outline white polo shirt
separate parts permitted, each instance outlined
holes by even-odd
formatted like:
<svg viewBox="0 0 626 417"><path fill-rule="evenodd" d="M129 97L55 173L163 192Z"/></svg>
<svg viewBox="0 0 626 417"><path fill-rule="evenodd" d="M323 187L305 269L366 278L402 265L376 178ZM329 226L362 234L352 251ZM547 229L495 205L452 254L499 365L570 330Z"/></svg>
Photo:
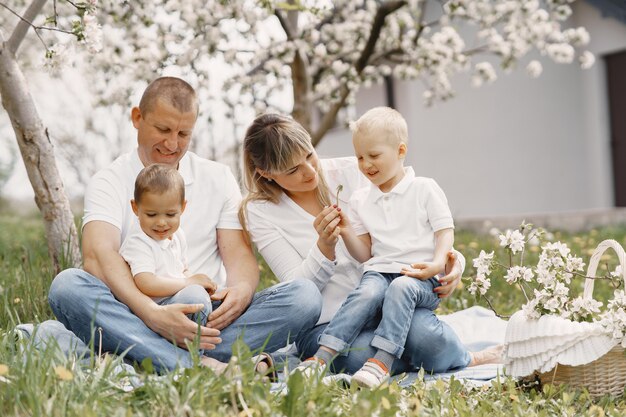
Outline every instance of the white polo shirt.
<svg viewBox="0 0 626 417"><path fill-rule="evenodd" d="M217 240L217 229L241 229L237 214L241 196L238 184L227 166L200 157L188 151L179 163L179 171L184 180L187 203L186 209L181 218L181 228L186 235L188 247L187 257L189 270L194 273L203 273L209 276L222 288L225 284L226 275L218 249ZM130 201L133 197L135 179L143 167L136 149L117 158L111 165L95 174L86 189L83 225L93 221L104 221L118 228L121 233L120 246L127 237L133 226L138 224L137 218L131 209Z"/></svg>
<svg viewBox="0 0 626 417"><path fill-rule="evenodd" d="M172 235L172 239L165 239L158 241L147 236L140 228L133 230L124 241L119 252L129 265L133 276L135 276L140 273L150 273L163 278L178 280L185 280L184 272L187 267L187 262L186 258L187 246L184 232L180 229ZM151 297L156 301L163 299L163 297Z"/></svg>
<svg viewBox="0 0 626 417"><path fill-rule="evenodd" d="M354 193L350 203L350 220L357 235L369 233L372 241L372 258L364 263L364 271L376 271L386 273L399 273L402 268L417 262L428 262L433 260L435 245L434 232L444 229L454 227L452 216L444 192L432 178L416 177L412 167L405 167L405 177L392 189L386 194L373 184Z"/></svg>

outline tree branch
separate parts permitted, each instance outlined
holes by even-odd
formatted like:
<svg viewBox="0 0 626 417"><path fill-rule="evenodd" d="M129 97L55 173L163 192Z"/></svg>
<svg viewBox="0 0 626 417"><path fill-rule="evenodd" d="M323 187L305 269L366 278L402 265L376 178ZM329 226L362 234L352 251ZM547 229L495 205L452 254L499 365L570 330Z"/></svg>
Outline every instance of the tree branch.
<svg viewBox="0 0 626 417"><path fill-rule="evenodd" d="M360 75L367 64L373 53L383 27L387 16L406 5L407 1L389 1L382 4L379 8L374 19L367 43L355 65L356 72ZM336 103L332 105L330 109L323 117L319 127L316 131L312 133L312 140L314 147L334 124L339 110L343 107L350 92L345 83L341 88L340 98Z"/></svg>
<svg viewBox="0 0 626 417"><path fill-rule="evenodd" d="M383 3L376 13L368 41L357 62L354 66L359 74L365 67L370 57L373 53L383 27L386 17L407 4L407 1L392 1Z"/></svg>
<svg viewBox="0 0 626 417"><path fill-rule="evenodd" d="M275 9L275 11L274 12L278 20L286 35L288 40L293 40L293 29L292 29L289 21L284 17L282 13L279 9Z"/></svg>
<svg viewBox="0 0 626 417"><path fill-rule="evenodd" d="M21 19L16 26L11 36L8 41L8 45L9 51L15 55L27 32L30 27L35 27L31 22L37 17L47 0L33 0L33 1L22 16L18 15ZM0 4L12 12L17 15L16 13L3 3Z"/></svg>

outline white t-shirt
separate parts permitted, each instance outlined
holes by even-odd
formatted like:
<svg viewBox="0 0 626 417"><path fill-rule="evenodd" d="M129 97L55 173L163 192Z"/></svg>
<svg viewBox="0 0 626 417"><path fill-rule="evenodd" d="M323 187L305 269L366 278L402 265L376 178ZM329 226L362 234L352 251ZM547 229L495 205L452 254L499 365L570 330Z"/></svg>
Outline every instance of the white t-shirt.
<svg viewBox="0 0 626 417"><path fill-rule="evenodd" d="M428 262L433 260L435 245L434 232L444 229L454 227L452 216L444 193L432 178L416 177L412 167L406 167L404 178L387 193L382 192L378 187L372 184L368 187L357 191L351 198L349 217L354 230L357 235L369 233L372 243L372 258L364 263L364 270L388 273L399 273L401 269L417 262Z"/></svg>
<svg viewBox="0 0 626 417"><path fill-rule="evenodd" d="M187 204L185 212L181 219L181 228L186 235L188 247L187 257L190 272L207 274L222 288L225 284L226 275L217 245L217 229L241 229L237 214L241 196L238 184L227 166L200 157L188 151L179 163L179 171L184 180ZM135 178L143 167L136 150L118 157L111 165L95 174L88 185L85 196L85 210L83 220L83 225L93 221L104 221L118 228L121 233L120 246L127 237L134 226L138 227L138 220L131 208L130 201L133 197Z"/></svg>
<svg viewBox="0 0 626 417"><path fill-rule="evenodd" d="M362 266L350 256L341 239L336 246L336 261L330 261L322 254L317 246L318 235L313 226L314 217L299 206L283 193L278 204L260 201L250 201L247 206L247 224L252 240L278 279L282 282L303 279L311 280L317 285L323 295L323 305L318 324L329 322L348 295L359 283L363 274ZM353 192L360 188L368 186L370 182L359 172L356 157L321 160L321 167L332 195L339 184L344 185L340 195L339 205L344 210L349 209L349 201ZM460 264L463 268L465 259L459 253Z"/></svg>
<svg viewBox="0 0 626 417"><path fill-rule="evenodd" d="M157 276L170 279L180 280L184 280L185 276L184 272L187 267L187 262L186 258L187 246L184 232L180 229L173 234L171 239L165 239L158 241L148 236L139 228L132 231L124 241L119 252L129 265L133 276L135 276L140 273L151 273ZM152 298L159 301L162 297L154 297Z"/></svg>
<svg viewBox="0 0 626 417"><path fill-rule="evenodd" d="M350 291L356 287L361 279L362 271L361 265L351 257L340 238L336 248L336 261L330 261L322 254L317 245L318 235L313 226L314 217L299 206L283 193L278 204L260 201L249 202L247 206L247 225L253 242L276 276L282 282L303 279L312 280L321 291L324 300L321 314L318 323L325 323L330 321ZM339 206L348 210L349 198L353 191L367 184L367 179L358 171L355 158L321 159L323 172L332 195L340 183L344 186L340 194Z"/></svg>

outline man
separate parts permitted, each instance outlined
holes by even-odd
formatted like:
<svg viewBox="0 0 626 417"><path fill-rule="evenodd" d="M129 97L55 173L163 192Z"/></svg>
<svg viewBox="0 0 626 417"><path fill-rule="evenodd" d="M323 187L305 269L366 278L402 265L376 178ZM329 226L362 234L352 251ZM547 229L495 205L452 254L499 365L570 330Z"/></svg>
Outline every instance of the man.
<svg viewBox="0 0 626 417"><path fill-rule="evenodd" d="M252 349L259 349L266 341L265 350L272 351L283 346L303 329L310 329L317 321L321 308L321 297L312 297L318 290L309 280L303 280L277 285L255 294L259 279L256 261L250 247L246 242L237 217L237 210L241 196L236 181L226 166L199 157L188 150L198 111L197 95L190 85L178 78L162 77L152 82L145 91L138 106L131 110L132 123L137 130L138 149L120 157L108 167L95 175L86 189L82 239L84 270L72 269L61 272L52 283L48 300L58 319L85 342L91 341L96 328L102 328L101 336L95 337L94 344L106 351L121 353L128 350L126 356L136 362L150 357L158 371L170 370L178 366L192 366L192 355L186 350L188 342L199 340L199 348L206 350L205 354L220 361L229 361L232 344L239 336ZM190 272L206 274L218 283L219 289L212 297L214 307L206 327L199 326L185 316L203 309L203 304L176 304L159 306L136 288L128 266L117 252L136 219L130 207L135 179L141 168L154 163L161 163L176 167L184 178L188 204L181 226L187 237L189 250L188 259Z"/></svg>

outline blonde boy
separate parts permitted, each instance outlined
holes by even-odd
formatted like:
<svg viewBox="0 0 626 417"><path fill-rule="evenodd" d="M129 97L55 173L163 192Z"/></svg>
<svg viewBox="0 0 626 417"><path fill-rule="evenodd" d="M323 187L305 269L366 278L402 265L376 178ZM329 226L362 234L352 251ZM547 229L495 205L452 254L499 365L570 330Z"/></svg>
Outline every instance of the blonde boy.
<svg viewBox="0 0 626 417"><path fill-rule="evenodd" d="M367 112L352 125L354 147L360 171L371 181L371 186L354 192L350 205L350 216L341 213L341 236L352 256L365 265L361 284L351 293L319 339L320 348L314 357L318 362L328 363L336 353L345 353L364 326L382 312L382 319L376 330L371 345L378 350L353 377L352 381L360 386L369 387L378 386L388 378L393 361L402 355L415 308L437 309L439 298L432 290L440 285L435 276L444 271L447 255L452 248L454 238L452 217L444 193L433 179L415 176L413 169L404 167L408 138L406 122L398 112L390 108L378 107Z"/></svg>

